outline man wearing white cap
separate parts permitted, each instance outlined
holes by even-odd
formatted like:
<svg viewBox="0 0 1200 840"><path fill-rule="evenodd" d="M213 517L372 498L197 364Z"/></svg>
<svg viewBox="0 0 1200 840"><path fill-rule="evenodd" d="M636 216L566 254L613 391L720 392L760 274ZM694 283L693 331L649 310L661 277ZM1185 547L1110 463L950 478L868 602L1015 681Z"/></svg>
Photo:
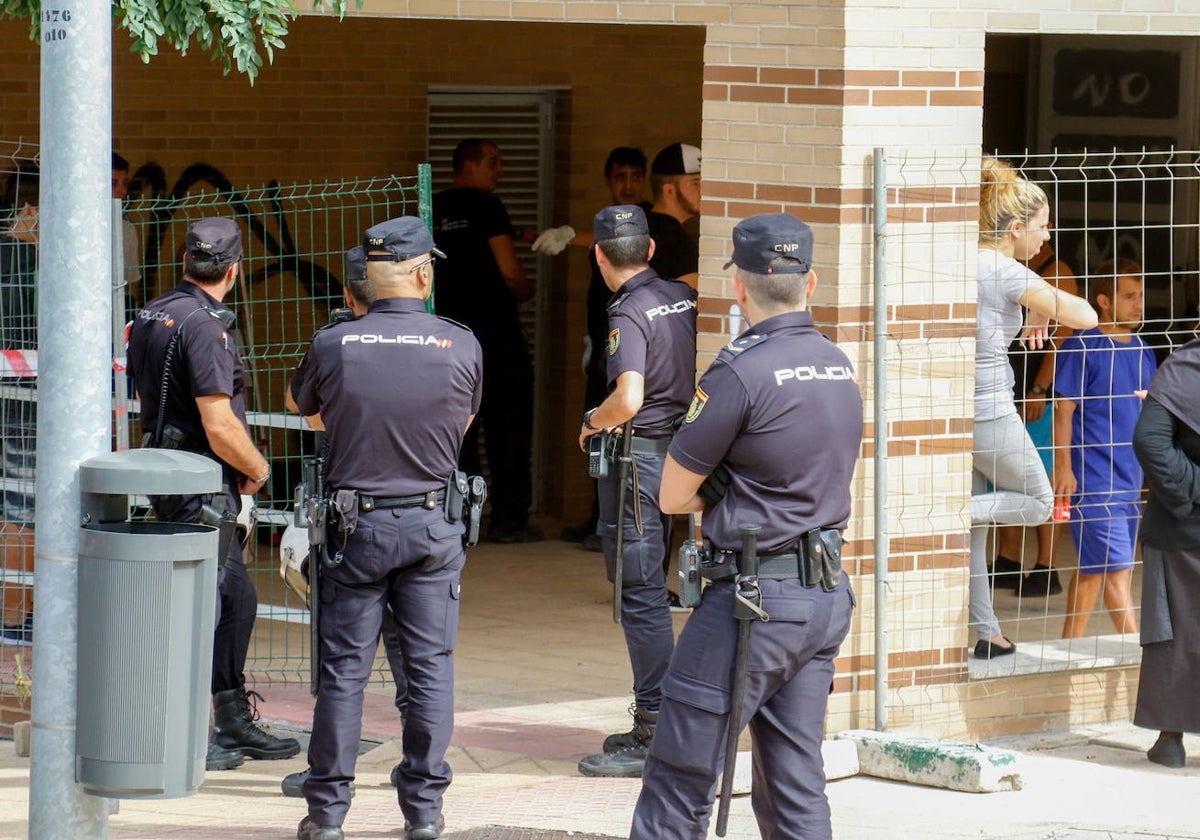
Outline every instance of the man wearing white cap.
<svg viewBox="0 0 1200 840"><path fill-rule="evenodd" d="M683 228L683 223L699 215L701 195L700 171L701 155L698 147L684 143L674 143L661 150L655 157L651 165L651 184L654 200L653 206L647 214L650 235L656 245L650 264L660 276L680 280L695 288L698 282L698 241Z"/></svg>

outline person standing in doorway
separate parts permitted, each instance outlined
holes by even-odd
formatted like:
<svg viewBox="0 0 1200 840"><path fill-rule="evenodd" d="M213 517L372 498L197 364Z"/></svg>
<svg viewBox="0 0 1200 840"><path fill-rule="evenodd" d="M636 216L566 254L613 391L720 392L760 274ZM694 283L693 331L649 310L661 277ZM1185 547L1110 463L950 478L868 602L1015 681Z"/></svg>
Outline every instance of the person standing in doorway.
<svg viewBox="0 0 1200 840"><path fill-rule="evenodd" d="M484 351L484 393L478 416L464 440L459 465L468 474L480 473L479 432L482 427L491 483L491 517L487 538L500 543L537 542L544 536L528 519L532 496L531 462L533 415L533 370L518 310L519 304L534 297L534 286L517 257L513 244L519 233L513 228L504 204L495 193L504 171L502 154L495 141L473 137L459 142L453 154L454 179L450 187L436 194L433 200L433 236L447 258L439 271L435 297L437 314L470 327Z"/></svg>

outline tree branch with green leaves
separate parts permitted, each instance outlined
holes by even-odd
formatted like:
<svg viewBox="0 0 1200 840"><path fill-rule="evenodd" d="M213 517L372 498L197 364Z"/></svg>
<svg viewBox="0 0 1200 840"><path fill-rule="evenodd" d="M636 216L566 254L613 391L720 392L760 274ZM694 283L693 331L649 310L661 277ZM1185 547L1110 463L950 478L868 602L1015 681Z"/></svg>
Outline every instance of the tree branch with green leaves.
<svg viewBox="0 0 1200 840"><path fill-rule="evenodd" d="M130 49L147 64L159 51L160 40L186 55L194 42L201 51L210 53L213 61L221 63L225 75L235 69L253 84L262 66L264 52L268 63L272 63L275 51L283 49L290 24L300 13L290 0L112 0L113 13L119 28L128 32L132 41ZM41 0L0 0L0 18L29 19L31 40L40 41L43 14ZM341 19L346 12L347 0L312 0L312 10L330 12ZM361 9L363 0L355 0L355 7Z"/></svg>

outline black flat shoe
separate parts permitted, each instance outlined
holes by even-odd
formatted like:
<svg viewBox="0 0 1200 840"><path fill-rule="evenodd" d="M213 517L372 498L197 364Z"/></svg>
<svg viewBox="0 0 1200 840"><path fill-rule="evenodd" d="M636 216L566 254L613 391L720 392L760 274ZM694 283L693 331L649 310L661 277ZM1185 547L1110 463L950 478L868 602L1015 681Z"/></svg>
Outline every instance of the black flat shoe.
<svg viewBox="0 0 1200 840"><path fill-rule="evenodd" d="M1017 591L1018 595L1022 596L1045 597L1060 594L1063 588L1056 569L1040 565L1035 565L1023 580L1018 578L1020 582Z"/></svg>
<svg viewBox="0 0 1200 840"><path fill-rule="evenodd" d="M1010 641L1010 647L1003 647L993 643L989 640L981 639L977 643L974 649L974 657L982 659L990 659L1014 654L1016 649L1016 645Z"/></svg>
<svg viewBox="0 0 1200 840"><path fill-rule="evenodd" d="M1020 590L1023 570L1019 562L998 555L994 563L989 567L988 571L993 580L993 587L997 590L1011 589L1015 592Z"/></svg>
<svg viewBox="0 0 1200 840"><path fill-rule="evenodd" d="M1183 768L1186 763L1186 753L1182 741L1182 734L1167 735L1161 732L1156 742L1147 752L1148 761L1174 769Z"/></svg>

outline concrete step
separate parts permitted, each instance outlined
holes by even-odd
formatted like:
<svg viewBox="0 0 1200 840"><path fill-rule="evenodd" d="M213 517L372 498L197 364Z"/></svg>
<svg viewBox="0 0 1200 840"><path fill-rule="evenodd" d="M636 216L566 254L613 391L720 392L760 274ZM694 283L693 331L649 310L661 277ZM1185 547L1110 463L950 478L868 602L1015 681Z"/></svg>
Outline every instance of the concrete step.
<svg viewBox="0 0 1200 840"><path fill-rule="evenodd" d="M850 730L836 734L835 739L856 743L861 773L882 778L966 792L994 792L1022 789L1022 781L1019 755L1012 751L971 743L955 742L902 734L884 733L868 730Z"/></svg>

